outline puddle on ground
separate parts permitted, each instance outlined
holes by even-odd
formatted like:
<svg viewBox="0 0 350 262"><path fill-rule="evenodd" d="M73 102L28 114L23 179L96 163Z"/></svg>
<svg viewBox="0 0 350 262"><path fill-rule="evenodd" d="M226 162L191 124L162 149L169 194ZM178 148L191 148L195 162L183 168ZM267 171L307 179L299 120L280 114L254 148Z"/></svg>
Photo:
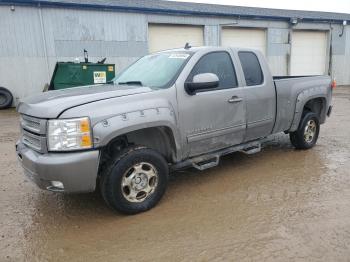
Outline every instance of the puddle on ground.
<svg viewBox="0 0 350 262"><path fill-rule="evenodd" d="M0 111L0 229L0 261L98 261L175 261L253 261L289 261L308 260L331 261L348 261L350 254L350 135L350 88L338 88L334 97L335 106L332 116L322 128L317 146L311 150L299 151L292 149L287 134L276 135L266 143L262 152L254 155L236 153L223 158L219 166L202 172L191 169L173 174L166 194L158 206L150 211L136 216L127 216L109 211L99 194L65 195L41 191L25 179L16 159L14 144L18 136L18 117L14 110Z"/></svg>

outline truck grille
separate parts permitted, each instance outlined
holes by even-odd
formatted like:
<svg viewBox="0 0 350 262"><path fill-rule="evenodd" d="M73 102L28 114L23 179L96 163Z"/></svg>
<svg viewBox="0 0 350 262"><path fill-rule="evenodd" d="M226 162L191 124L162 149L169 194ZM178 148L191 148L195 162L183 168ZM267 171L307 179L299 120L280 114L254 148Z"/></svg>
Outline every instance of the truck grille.
<svg viewBox="0 0 350 262"><path fill-rule="evenodd" d="M21 115L21 132L22 136L21 139L22 143L36 151L43 153L47 151L46 144L46 138L45 134L46 130L46 120L44 119L35 118L30 116L25 115Z"/></svg>
<svg viewBox="0 0 350 262"><path fill-rule="evenodd" d="M25 115L21 115L21 125L23 129L39 134L45 134L46 128L46 120L44 119L35 118L30 116Z"/></svg>
<svg viewBox="0 0 350 262"><path fill-rule="evenodd" d="M35 121L27 119L23 119L23 124L28 127L38 132L40 132L40 121Z"/></svg>
<svg viewBox="0 0 350 262"><path fill-rule="evenodd" d="M29 147L30 147L38 151L41 151L42 147L40 136L38 136L28 133L25 131L23 131L22 139L23 143Z"/></svg>

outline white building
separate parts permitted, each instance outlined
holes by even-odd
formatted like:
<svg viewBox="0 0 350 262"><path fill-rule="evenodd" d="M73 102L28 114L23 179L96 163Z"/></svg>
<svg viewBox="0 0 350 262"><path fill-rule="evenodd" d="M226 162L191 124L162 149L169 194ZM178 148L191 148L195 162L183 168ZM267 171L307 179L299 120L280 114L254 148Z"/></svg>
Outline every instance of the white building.
<svg viewBox="0 0 350 262"><path fill-rule="evenodd" d="M97 0L15 0L7 1L0 1L0 85L9 89L13 94L16 102L21 98L41 91L50 80L56 61L72 61L77 57L82 57L84 48L89 51L90 60L96 61L107 56L107 62L116 64L117 71L124 68L139 57L158 50L184 46L187 41L193 46L200 45L222 45L248 47L259 49L265 54L274 75L296 75L329 74L337 80L338 85L350 85L350 14L268 9L149 0L111 0L107 1Z"/></svg>

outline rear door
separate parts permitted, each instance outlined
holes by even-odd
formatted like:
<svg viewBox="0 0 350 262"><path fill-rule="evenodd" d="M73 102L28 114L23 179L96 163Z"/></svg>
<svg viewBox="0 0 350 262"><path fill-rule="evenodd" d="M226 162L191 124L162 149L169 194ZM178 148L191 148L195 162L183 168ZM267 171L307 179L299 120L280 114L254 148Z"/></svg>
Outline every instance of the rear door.
<svg viewBox="0 0 350 262"><path fill-rule="evenodd" d="M244 138L246 124L245 115L246 115L245 108L244 92L243 88L238 86L235 68L230 53L226 51L216 51L205 54L198 60L189 74L186 78L185 82L192 81L195 75L203 73L213 73L217 75L220 81L219 88L198 92L194 95L190 95L185 91L184 86L177 88L178 95L179 113L179 118L182 131L186 137L188 152L190 156L197 155L241 143Z"/></svg>
<svg viewBox="0 0 350 262"><path fill-rule="evenodd" d="M274 123L276 110L276 95L273 81L267 65L261 53L257 53L250 51L239 51L238 55L244 75L245 80L244 95L246 100L247 122L247 129L244 141L248 141L269 135L272 131Z"/></svg>

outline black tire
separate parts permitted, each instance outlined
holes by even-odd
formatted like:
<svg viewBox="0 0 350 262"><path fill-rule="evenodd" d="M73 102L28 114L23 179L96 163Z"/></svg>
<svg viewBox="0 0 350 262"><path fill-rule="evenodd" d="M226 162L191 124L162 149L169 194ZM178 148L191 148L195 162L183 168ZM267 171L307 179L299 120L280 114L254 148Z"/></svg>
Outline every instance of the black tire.
<svg viewBox="0 0 350 262"><path fill-rule="evenodd" d="M319 119L316 113L308 112L303 116L298 128L295 132L290 133L290 140L293 146L297 149L309 149L313 147L316 143L319 135L320 129ZM314 123L315 125L315 130L311 140L311 137L306 138L305 135L307 136L305 133L306 128L310 121Z"/></svg>
<svg viewBox="0 0 350 262"><path fill-rule="evenodd" d="M7 89L3 87L0 87L0 109L4 109L8 108L12 105L13 99L13 97L10 91Z"/></svg>
<svg viewBox="0 0 350 262"><path fill-rule="evenodd" d="M146 211L154 207L160 200L164 194L168 183L169 170L168 165L163 156L156 151L142 146L131 146L123 150L108 163L102 172L100 180L100 191L105 201L109 207L120 212L128 214L135 214ZM154 186L154 191L148 195L140 202L132 202L127 199L125 187L122 187L122 182L127 175L130 169L139 164L140 163L147 163L155 169L157 175L156 182L156 186ZM151 180L147 180L148 187Z"/></svg>

